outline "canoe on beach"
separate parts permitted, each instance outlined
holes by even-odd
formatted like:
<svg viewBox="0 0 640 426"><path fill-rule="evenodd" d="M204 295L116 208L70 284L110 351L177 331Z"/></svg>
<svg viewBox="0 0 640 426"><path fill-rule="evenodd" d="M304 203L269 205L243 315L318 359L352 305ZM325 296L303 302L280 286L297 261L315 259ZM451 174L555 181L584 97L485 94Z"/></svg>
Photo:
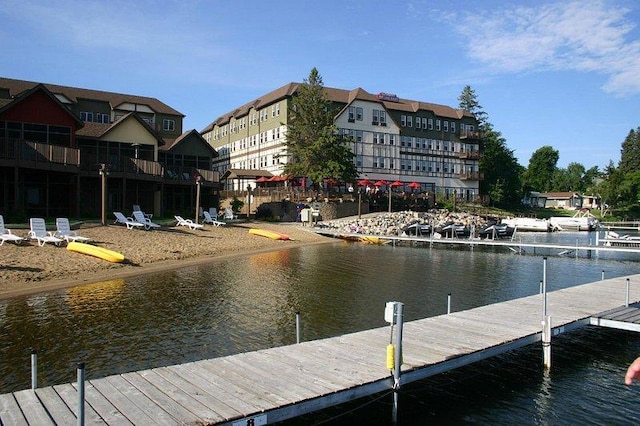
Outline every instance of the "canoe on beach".
<svg viewBox="0 0 640 426"><path fill-rule="evenodd" d="M278 233L278 232L261 229L256 228L252 228L248 231L250 234L262 236L273 239L278 240L290 240L290 237L284 234Z"/></svg>
<svg viewBox="0 0 640 426"><path fill-rule="evenodd" d="M70 242L67 246L67 250L85 254L100 258L108 261L114 263L118 263L124 261L124 255L118 252L104 248L89 244L76 242Z"/></svg>

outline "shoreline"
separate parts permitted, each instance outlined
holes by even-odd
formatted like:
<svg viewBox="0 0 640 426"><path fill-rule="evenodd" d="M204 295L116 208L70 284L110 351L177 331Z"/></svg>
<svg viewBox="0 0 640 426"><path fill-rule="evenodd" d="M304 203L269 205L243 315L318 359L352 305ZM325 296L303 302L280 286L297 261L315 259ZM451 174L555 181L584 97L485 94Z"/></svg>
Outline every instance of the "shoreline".
<svg viewBox="0 0 640 426"><path fill-rule="evenodd" d="M34 241L28 241L18 245L6 241L0 248L0 300L59 290L80 285L115 279L149 274L207 263L213 263L260 253L324 243L337 242L333 239L319 235L298 224L290 225L256 222L243 222L219 227L207 226L202 230L191 230L185 227L165 226L158 230L144 231L116 225L82 227L75 230L79 235L89 237L95 245L120 252L125 255L125 263L112 263L87 255L67 251L64 244L61 248L48 243L42 248ZM288 241L276 240L249 234L248 228L258 228L284 233L292 238ZM15 230L14 234L25 237L28 231Z"/></svg>

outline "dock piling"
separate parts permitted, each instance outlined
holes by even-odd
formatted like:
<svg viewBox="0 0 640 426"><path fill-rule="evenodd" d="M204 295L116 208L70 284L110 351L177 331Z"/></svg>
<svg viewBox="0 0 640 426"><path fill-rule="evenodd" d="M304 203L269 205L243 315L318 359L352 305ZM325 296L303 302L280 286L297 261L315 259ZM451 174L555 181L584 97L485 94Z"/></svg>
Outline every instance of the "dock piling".
<svg viewBox="0 0 640 426"><path fill-rule="evenodd" d="M301 341L301 319L300 312L296 312L296 342L298 345Z"/></svg>
<svg viewBox="0 0 640 426"><path fill-rule="evenodd" d="M85 383L84 385L85 377L85 365L84 361L77 364L77 384L78 400L77 423L78 426L84 426L84 422L85 412L84 408L85 392Z"/></svg>
<svg viewBox="0 0 640 426"><path fill-rule="evenodd" d="M31 356L31 389L35 390L38 386L37 375L37 351L34 349L32 349Z"/></svg>

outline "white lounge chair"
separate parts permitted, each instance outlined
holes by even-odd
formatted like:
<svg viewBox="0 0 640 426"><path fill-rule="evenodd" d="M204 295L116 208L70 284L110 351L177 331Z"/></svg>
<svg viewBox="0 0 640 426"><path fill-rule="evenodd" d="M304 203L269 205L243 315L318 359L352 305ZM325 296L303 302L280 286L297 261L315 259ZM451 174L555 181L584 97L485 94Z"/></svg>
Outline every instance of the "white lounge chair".
<svg viewBox="0 0 640 426"><path fill-rule="evenodd" d="M141 209L139 205L135 204L133 206L133 211L139 211L143 212L144 216L149 219L151 220L153 218L153 214L144 213Z"/></svg>
<svg viewBox="0 0 640 426"><path fill-rule="evenodd" d="M212 217L208 211L204 211L203 213L204 215L203 223L207 223L211 224L215 226L221 226L225 225L225 222L222 222L217 220Z"/></svg>
<svg viewBox="0 0 640 426"><path fill-rule="evenodd" d="M115 220L114 224L120 224L124 225L129 229L144 227L144 223L140 223L134 220L133 218L129 217L125 217L123 213L119 212L113 212L113 213L116 218L116 222Z"/></svg>
<svg viewBox="0 0 640 426"><path fill-rule="evenodd" d="M160 228L160 225L153 222L148 218L145 215L142 211L134 211L133 213L133 217L136 222L143 224L145 230L149 230L153 228Z"/></svg>
<svg viewBox="0 0 640 426"><path fill-rule="evenodd" d="M198 229L203 229L205 225L195 223L190 219L185 219L180 216L176 215L174 216L177 221L177 225L175 226L186 226L193 230Z"/></svg>
<svg viewBox="0 0 640 426"><path fill-rule="evenodd" d="M224 219L227 220L232 220L237 218L237 215L235 215L232 209L228 207L226 207L224 213Z"/></svg>
<svg viewBox="0 0 640 426"><path fill-rule="evenodd" d="M26 240L25 239L14 234L8 229L4 228L4 222L3 217L4 216L0 215L0 246L6 241L11 241L18 244Z"/></svg>
<svg viewBox="0 0 640 426"><path fill-rule="evenodd" d="M55 232L54 236L65 239L67 243L72 241L85 242L91 241L89 238L82 236L71 230L70 225L68 218L56 218L56 227L57 231Z"/></svg>
<svg viewBox="0 0 640 426"><path fill-rule="evenodd" d="M217 220L218 216L218 213L217 208L211 207L209 209L209 213L211 217L215 220Z"/></svg>
<svg viewBox="0 0 640 426"><path fill-rule="evenodd" d="M65 240L55 237L52 232L47 231L45 222L43 218L30 218L30 230L28 234L29 238L37 240L39 246L43 246L47 243L52 243L58 246Z"/></svg>

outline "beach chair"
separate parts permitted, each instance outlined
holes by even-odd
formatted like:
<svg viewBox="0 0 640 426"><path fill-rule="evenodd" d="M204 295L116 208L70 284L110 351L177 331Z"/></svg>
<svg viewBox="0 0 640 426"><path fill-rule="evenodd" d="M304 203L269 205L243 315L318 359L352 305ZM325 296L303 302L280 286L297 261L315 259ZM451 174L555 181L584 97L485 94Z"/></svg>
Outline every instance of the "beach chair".
<svg viewBox="0 0 640 426"><path fill-rule="evenodd" d="M133 210L134 212L137 211L143 212L143 215L150 220L153 218L153 214L144 213L141 209L139 205L135 204L133 206Z"/></svg>
<svg viewBox="0 0 640 426"><path fill-rule="evenodd" d="M215 226L224 226L225 222L218 221L218 220L213 218L208 211L203 211L204 216L203 223L207 223L211 224Z"/></svg>
<svg viewBox="0 0 640 426"><path fill-rule="evenodd" d="M142 211L134 211L133 213L133 217L136 222L143 224L145 230L149 230L153 228L160 228L160 225L153 222L150 219L146 217Z"/></svg>
<svg viewBox="0 0 640 426"><path fill-rule="evenodd" d="M125 217L123 213L119 212L113 212L113 213L116 218L116 222L115 220L114 224L120 224L124 225L129 229L144 227L144 223L137 222L133 218L129 217Z"/></svg>
<svg viewBox="0 0 640 426"><path fill-rule="evenodd" d="M186 226L193 230L198 229L203 229L205 225L199 224L198 224L189 219L185 219L180 216L176 215L174 216L177 221L177 225L175 226Z"/></svg>
<svg viewBox="0 0 640 426"><path fill-rule="evenodd" d="M6 241L11 241L18 244L26 240L25 239L14 234L8 229L4 228L4 222L3 217L4 216L0 215L0 246Z"/></svg>
<svg viewBox="0 0 640 426"><path fill-rule="evenodd" d="M76 232L71 230L70 225L68 218L56 218L56 227L57 231L55 232L54 236L65 239L67 243L73 241L82 242L86 242L90 241L90 238L78 235Z"/></svg>
<svg viewBox="0 0 640 426"><path fill-rule="evenodd" d="M228 207L224 209L224 216L223 216L225 220L232 220L237 218L237 215L235 215L232 209Z"/></svg>
<svg viewBox="0 0 640 426"><path fill-rule="evenodd" d="M212 207L210 208L209 209L209 213L211 217L215 220L219 219L218 218L218 213L217 208Z"/></svg>
<svg viewBox="0 0 640 426"><path fill-rule="evenodd" d="M43 246L47 243L51 243L59 246L65 240L55 237L52 232L47 231L45 222L43 218L30 218L30 230L28 234L29 238L37 240L39 246Z"/></svg>

